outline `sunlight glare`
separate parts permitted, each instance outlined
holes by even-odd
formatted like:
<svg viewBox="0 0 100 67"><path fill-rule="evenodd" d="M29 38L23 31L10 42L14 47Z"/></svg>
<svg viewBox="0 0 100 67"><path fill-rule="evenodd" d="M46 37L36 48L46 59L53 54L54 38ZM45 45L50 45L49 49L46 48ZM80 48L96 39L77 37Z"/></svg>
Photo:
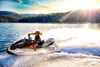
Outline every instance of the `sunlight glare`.
<svg viewBox="0 0 100 67"><path fill-rule="evenodd" d="M100 8L99 3L95 0L82 0L80 4L80 9L99 9Z"/></svg>
<svg viewBox="0 0 100 67"><path fill-rule="evenodd" d="M54 12L64 12L76 10L90 10L99 9L100 7L100 3L99 5L100 2L96 0L76 0L74 1L67 1L69 2L65 1L59 3L60 2L56 2L58 3L56 6L56 3L54 3L55 5L52 4L51 8L52 7ZM51 5L51 4L50 4L50 5Z"/></svg>

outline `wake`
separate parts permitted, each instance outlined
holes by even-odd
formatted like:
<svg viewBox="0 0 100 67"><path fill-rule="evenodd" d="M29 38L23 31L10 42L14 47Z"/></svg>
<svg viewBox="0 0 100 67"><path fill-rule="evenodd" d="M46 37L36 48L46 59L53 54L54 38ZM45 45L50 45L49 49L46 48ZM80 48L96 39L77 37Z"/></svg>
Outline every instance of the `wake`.
<svg viewBox="0 0 100 67"><path fill-rule="evenodd" d="M57 43L60 47L94 47L98 46L99 48L100 41L99 37L100 39L100 30L98 30L96 26L94 26L91 24L87 24L82 27L78 27L76 28L74 27L70 28L66 27L54 29L49 30L45 32L42 38L44 39L49 38L50 38L50 37L55 39ZM90 27L93 26L92 28Z"/></svg>
<svg viewBox="0 0 100 67"><path fill-rule="evenodd" d="M72 62L73 66L77 64L75 62L79 63L83 63L84 62L84 63L88 62L91 63L92 62L98 67L97 65L99 64L100 66L99 61L100 63L100 57L99 56L95 56L91 54L91 55L80 53L69 53L65 52L61 51L63 52L57 53L42 54L27 56L19 56L9 55L6 53L1 53L0 56L0 67L50 67L55 66L60 67L60 66L64 67L65 66L66 67L66 65L70 66L69 63L71 64ZM84 61L81 60L83 59ZM81 66L76 66L79 67ZM62 65L63 64L65 65Z"/></svg>

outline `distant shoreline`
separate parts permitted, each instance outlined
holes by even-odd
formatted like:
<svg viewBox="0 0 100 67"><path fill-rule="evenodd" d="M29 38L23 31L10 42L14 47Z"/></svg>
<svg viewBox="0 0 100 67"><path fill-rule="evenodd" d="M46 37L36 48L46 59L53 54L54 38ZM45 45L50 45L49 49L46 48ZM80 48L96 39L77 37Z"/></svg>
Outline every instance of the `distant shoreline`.
<svg viewBox="0 0 100 67"><path fill-rule="evenodd" d="M91 17L93 16L90 17L89 15L84 16L84 14L79 14L83 12L82 11L78 10L80 11L72 11L74 12L71 11L63 13L59 13L45 14L38 14L40 15L30 14L29 15L27 14L22 15L24 14L20 14L8 11L0 11L0 23L3 23L1 22L6 23L10 23L8 22L17 23L38 23L36 22L41 23L68 23L69 24L74 23L78 24L76 23L83 23L87 22L100 23L100 13L97 11L100 11L100 10L96 10L95 12L95 16ZM68 14L73 13L70 15Z"/></svg>

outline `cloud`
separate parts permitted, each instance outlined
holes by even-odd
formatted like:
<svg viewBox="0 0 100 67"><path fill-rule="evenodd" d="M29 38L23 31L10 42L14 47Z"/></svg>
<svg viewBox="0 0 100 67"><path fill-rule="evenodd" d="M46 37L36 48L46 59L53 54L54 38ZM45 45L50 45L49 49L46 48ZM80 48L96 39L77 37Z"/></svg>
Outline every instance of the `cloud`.
<svg viewBox="0 0 100 67"><path fill-rule="evenodd" d="M75 10L79 8L81 8L80 3L80 2L83 3L80 1L85 1L83 0L0 0L0 10L15 10L16 12L23 13L53 13L62 12L66 12L71 10ZM100 5L100 0L97 0L99 3Z"/></svg>
<svg viewBox="0 0 100 67"><path fill-rule="evenodd" d="M18 3L18 0L15 1L17 2L10 0L9 1L5 0L7 1L3 1L1 2L0 0L0 11L11 11L21 13L23 13L23 11L31 9L30 8L30 6L26 5L25 5ZM27 14L27 11L26 12Z"/></svg>
<svg viewBox="0 0 100 67"><path fill-rule="evenodd" d="M21 0L17 0L20 2L18 3L23 3L23 1Z"/></svg>

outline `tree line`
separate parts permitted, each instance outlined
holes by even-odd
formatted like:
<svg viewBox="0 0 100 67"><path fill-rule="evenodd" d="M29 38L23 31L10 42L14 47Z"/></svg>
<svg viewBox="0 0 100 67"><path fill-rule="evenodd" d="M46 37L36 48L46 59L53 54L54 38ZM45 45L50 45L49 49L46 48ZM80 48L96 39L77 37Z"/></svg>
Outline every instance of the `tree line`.
<svg viewBox="0 0 100 67"><path fill-rule="evenodd" d="M71 23L82 22L80 23L88 21L87 19L88 18L81 15L77 15L77 13L75 14L73 14L69 16L67 15L71 12L67 12L65 13L59 13L45 14L40 14L36 16L22 16L20 17L15 15L13 16L0 16L0 22L14 22L12 23L16 22L20 22L25 23L23 22L32 23L38 23L36 22L43 23L62 23L60 22L64 23L68 22ZM96 18L93 18L94 20L91 19L91 21L93 21L94 23L94 21L99 23L100 21L100 14L98 14L94 17ZM89 21L90 21L90 20L89 19Z"/></svg>

